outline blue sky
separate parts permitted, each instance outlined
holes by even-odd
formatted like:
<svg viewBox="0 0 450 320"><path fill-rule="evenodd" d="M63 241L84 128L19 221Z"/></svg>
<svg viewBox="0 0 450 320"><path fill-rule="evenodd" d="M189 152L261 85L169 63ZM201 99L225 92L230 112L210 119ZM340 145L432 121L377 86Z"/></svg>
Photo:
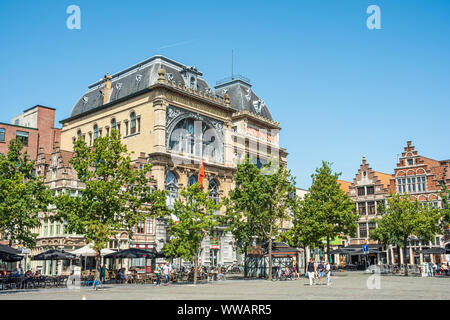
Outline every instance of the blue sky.
<svg viewBox="0 0 450 320"><path fill-rule="evenodd" d="M275 120L282 124L281 143L289 152L288 165L296 177L298 187L308 188L311 182L310 175L325 160L333 162L333 169L342 173L341 179L353 180L364 154L374 170L391 173L407 140L411 140L421 154L441 160L450 158L449 120L450 112L450 1L404 0L286 1L89 1L85 0L33 1L0 1L0 65L1 121L6 122L30 106L41 104L56 108L58 121L68 117L73 106L90 84L103 77L106 72L114 73L158 53L198 68L210 85L231 74L231 49L235 54L234 71L251 79L254 90L268 105ZM76 3L81 9L81 30L66 29L66 7ZM381 8L381 30L370 30L366 27L367 7L374 4Z"/></svg>

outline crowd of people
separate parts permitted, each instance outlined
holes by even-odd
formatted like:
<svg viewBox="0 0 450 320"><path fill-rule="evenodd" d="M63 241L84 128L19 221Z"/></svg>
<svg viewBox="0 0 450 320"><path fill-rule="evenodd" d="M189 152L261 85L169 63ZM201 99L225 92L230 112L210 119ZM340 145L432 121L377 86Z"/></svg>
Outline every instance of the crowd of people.
<svg viewBox="0 0 450 320"><path fill-rule="evenodd" d="M307 275L309 279L309 283L311 287L315 281L318 285L323 283L323 278L326 277L327 279L327 286L331 286L331 281L332 265L329 260L325 262L323 261L318 262L320 263L314 263L313 259L311 258L307 266Z"/></svg>
<svg viewBox="0 0 450 320"><path fill-rule="evenodd" d="M440 263L442 264L434 263L433 266L433 275L436 276L449 276L450 262L445 262L447 263Z"/></svg>
<svg viewBox="0 0 450 320"><path fill-rule="evenodd" d="M0 271L0 277L6 278L11 276L14 277L20 277L24 276L29 277L34 277L38 278L42 275L39 269L37 269L33 272L30 268L25 272L24 272L21 264L19 264L17 268L13 271L12 272L8 272L6 266L2 266L2 268Z"/></svg>

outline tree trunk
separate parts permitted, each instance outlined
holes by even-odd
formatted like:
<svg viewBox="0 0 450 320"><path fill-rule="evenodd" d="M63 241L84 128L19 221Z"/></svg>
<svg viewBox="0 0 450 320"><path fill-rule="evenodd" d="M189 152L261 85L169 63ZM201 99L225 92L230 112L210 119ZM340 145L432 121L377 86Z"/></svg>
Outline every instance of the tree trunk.
<svg viewBox="0 0 450 320"><path fill-rule="evenodd" d="M407 238L404 239L403 251L403 255L405 270L405 276L408 276L408 267L407 250L408 249L407 242Z"/></svg>
<svg viewBox="0 0 450 320"><path fill-rule="evenodd" d="M244 254L244 278L248 277L247 276L247 251L245 251Z"/></svg>
<svg viewBox="0 0 450 320"><path fill-rule="evenodd" d="M12 239L10 239L9 242L9 247L12 247Z"/></svg>
<svg viewBox="0 0 450 320"><path fill-rule="evenodd" d="M195 285L197 284L198 268L198 254L196 251L194 259L194 275L193 284Z"/></svg>
<svg viewBox="0 0 450 320"><path fill-rule="evenodd" d="M397 245L397 251L396 249L398 257L397 258L397 265L399 270L401 270L401 258L400 253L401 247ZM395 257L395 254L394 255Z"/></svg>
<svg viewBox="0 0 450 320"><path fill-rule="evenodd" d="M305 246L303 247L304 251L303 253L304 255L304 274L306 274L307 266L308 260L307 262L307 257L306 250L307 246Z"/></svg>
<svg viewBox="0 0 450 320"><path fill-rule="evenodd" d="M268 280L272 280L272 245L272 223L270 226L269 243L268 253L269 257L269 263Z"/></svg>
<svg viewBox="0 0 450 320"><path fill-rule="evenodd" d="M93 287L96 291L97 289L97 282L100 278L99 270L98 265L99 265L98 261L100 256L100 251L98 251L96 252L95 261L95 265L94 278Z"/></svg>
<svg viewBox="0 0 450 320"><path fill-rule="evenodd" d="M331 237L327 236L327 246L326 257L326 261L330 260L329 259L330 245L330 238Z"/></svg>

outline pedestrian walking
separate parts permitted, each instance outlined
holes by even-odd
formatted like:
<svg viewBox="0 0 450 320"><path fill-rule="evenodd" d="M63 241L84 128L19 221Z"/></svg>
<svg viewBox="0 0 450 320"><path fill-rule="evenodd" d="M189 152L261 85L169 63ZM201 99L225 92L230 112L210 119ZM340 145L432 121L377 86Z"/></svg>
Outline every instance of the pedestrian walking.
<svg viewBox="0 0 450 320"><path fill-rule="evenodd" d="M105 283L106 277L106 267L104 264L101 268L100 273L100 280L102 284Z"/></svg>
<svg viewBox="0 0 450 320"><path fill-rule="evenodd" d="M314 264L312 257L309 262L307 268L307 269L310 286L314 285L313 284L313 282L316 272L317 274L316 267L315 262Z"/></svg>
<svg viewBox="0 0 450 320"><path fill-rule="evenodd" d="M327 286L330 286L331 284L331 280L332 266L329 260L328 260L327 264L326 262L325 271L327 279Z"/></svg>
<svg viewBox="0 0 450 320"><path fill-rule="evenodd" d="M95 269L94 272L94 278L93 285L93 289L96 290L98 289L98 285L100 284L100 274L99 270Z"/></svg>
<svg viewBox="0 0 450 320"><path fill-rule="evenodd" d="M157 282L156 285L159 286L161 285L161 276L162 268L161 264L158 264L155 270L157 278Z"/></svg>
<svg viewBox="0 0 450 320"><path fill-rule="evenodd" d="M319 283L322 283L322 279L324 276L325 267L323 263L323 261L320 261L317 268L318 277Z"/></svg>
<svg viewBox="0 0 450 320"><path fill-rule="evenodd" d="M168 285L170 271L170 267L169 262L165 262L167 263L163 266L164 284L164 285Z"/></svg>
<svg viewBox="0 0 450 320"><path fill-rule="evenodd" d="M297 270L297 267L295 263L294 263L291 271L294 279L296 278L300 280L300 274Z"/></svg>

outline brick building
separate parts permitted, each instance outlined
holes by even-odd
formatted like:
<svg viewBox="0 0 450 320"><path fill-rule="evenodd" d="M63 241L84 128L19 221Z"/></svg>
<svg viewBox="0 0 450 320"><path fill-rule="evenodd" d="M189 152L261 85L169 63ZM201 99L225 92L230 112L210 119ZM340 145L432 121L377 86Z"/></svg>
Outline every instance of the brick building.
<svg viewBox="0 0 450 320"><path fill-rule="evenodd" d="M30 160L37 160L40 148L47 154L52 153L55 142L59 142L61 135L61 129L55 128L55 109L39 105L37 105L26 110L20 115L13 118L10 124L6 123L0 122L0 154L7 154L9 146L11 140L16 139L20 139ZM0 235L0 244L8 244L9 242Z"/></svg>
<svg viewBox="0 0 450 320"><path fill-rule="evenodd" d="M0 122L0 153L7 154L9 144L12 139L20 139L24 145L26 151L31 160L35 160L41 147L43 148L45 153L49 154L52 152L55 141L60 141L61 133L61 129L55 128L55 109L39 105L38 105L26 110L20 115L13 118L10 124Z"/></svg>
<svg viewBox="0 0 450 320"><path fill-rule="evenodd" d="M410 195L413 200L417 199L425 204L427 202L431 205L438 208L442 208L442 200L439 195L441 188L441 184L445 184L450 187L450 160L436 160L420 155L409 140L399 159L390 183L390 192ZM410 248L407 259L412 263L419 263L422 261L439 260L441 256L437 255L430 257L424 256L419 252L423 249L431 247L445 247L450 248L450 239L448 230L442 235L436 235L435 239L430 243L417 239L410 239ZM400 252L402 264L404 259L402 251Z"/></svg>
<svg viewBox="0 0 450 320"><path fill-rule="evenodd" d="M73 152L61 150L58 143L55 143L53 152L50 154L45 153L44 148L41 146L36 162L36 173L41 176L45 176L45 184L58 195L65 192L74 197L82 196L84 184L78 180L76 172L70 163L70 160L73 156ZM47 214L41 213L41 226L34 231L38 234L36 241L36 246L30 254L35 255L51 249L58 249L70 252L80 248L87 244L83 235L73 233L69 233L66 229L66 221L51 221ZM141 248L151 248L156 247L156 229L154 219L148 218L145 222L135 227L133 236L130 240L126 231L120 232L113 238L109 241L108 248L114 250L125 249L130 247ZM50 263L49 261L26 261L33 268L40 268L43 274L57 274L67 270L69 266L67 262ZM135 168L148 162L144 154L141 154L134 163ZM93 266L93 259L89 258L81 261ZM138 264L144 262L139 260Z"/></svg>
<svg viewBox="0 0 450 320"><path fill-rule="evenodd" d="M348 193L351 198L356 204L356 211L359 215L358 228L356 237L348 237L349 248L356 248L360 249L363 245L369 245L369 249L375 250L381 253L370 253L367 255L351 255L351 263L362 263L362 260L369 260L370 264L383 263L387 263L389 259L378 242L370 239L370 232L376 228L376 223L370 221L378 216L378 205L385 202L385 200L389 194L389 185L392 175L386 173L375 171L371 168L365 157L363 157L362 162L354 179L348 188Z"/></svg>

